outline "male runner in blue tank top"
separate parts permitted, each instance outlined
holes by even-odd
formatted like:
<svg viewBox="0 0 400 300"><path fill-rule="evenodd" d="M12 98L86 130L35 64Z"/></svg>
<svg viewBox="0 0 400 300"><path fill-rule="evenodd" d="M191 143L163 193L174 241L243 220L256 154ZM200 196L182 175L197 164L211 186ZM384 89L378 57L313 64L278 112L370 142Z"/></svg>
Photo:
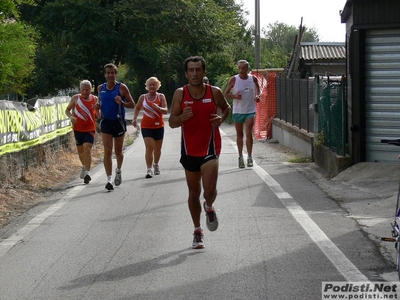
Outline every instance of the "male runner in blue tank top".
<svg viewBox="0 0 400 300"><path fill-rule="evenodd" d="M104 71L106 82L98 86L98 94L101 107L101 112L102 118L100 124L104 149L104 165L107 177L107 183L105 187L109 191L114 189L112 182L112 159L113 145L117 162L116 173L114 180L114 184L117 186L121 185L122 179L121 171L123 160L123 150L124 138L126 130L125 112L125 108L134 108L135 104L134 100L128 88L125 84L116 81L117 71L116 65L109 63L104 66Z"/></svg>

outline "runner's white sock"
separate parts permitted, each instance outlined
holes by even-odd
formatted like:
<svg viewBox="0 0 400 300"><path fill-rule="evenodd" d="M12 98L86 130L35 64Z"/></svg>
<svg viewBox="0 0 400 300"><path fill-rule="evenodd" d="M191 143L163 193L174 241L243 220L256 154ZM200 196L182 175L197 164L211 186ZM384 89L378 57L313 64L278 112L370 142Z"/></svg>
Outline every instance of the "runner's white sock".
<svg viewBox="0 0 400 300"><path fill-rule="evenodd" d="M207 205L207 201L205 204L205 208L207 211L211 211L212 209L212 207L210 207Z"/></svg>

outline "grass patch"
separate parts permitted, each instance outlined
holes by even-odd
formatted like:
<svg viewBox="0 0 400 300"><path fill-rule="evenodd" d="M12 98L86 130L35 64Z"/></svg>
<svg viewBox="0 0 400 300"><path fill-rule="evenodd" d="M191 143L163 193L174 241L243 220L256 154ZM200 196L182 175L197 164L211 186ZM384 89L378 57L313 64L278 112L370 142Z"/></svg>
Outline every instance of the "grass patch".
<svg viewBox="0 0 400 300"><path fill-rule="evenodd" d="M290 163L308 163L312 162L312 159L311 158L306 156L301 156L303 157L296 157L289 160Z"/></svg>
<svg viewBox="0 0 400 300"><path fill-rule="evenodd" d="M128 146L132 145L135 139L131 135L127 134L125 138L125 145Z"/></svg>

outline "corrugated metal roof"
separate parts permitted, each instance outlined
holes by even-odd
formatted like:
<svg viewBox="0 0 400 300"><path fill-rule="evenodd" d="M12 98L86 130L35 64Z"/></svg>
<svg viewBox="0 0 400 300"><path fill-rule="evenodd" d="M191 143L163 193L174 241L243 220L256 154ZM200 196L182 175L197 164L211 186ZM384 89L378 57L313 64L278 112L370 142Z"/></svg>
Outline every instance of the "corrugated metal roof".
<svg viewBox="0 0 400 300"><path fill-rule="evenodd" d="M334 42L328 43L309 43L303 42L305 43L301 43L301 50L300 57L307 61L307 60L336 59L346 59L346 54L345 43Z"/></svg>

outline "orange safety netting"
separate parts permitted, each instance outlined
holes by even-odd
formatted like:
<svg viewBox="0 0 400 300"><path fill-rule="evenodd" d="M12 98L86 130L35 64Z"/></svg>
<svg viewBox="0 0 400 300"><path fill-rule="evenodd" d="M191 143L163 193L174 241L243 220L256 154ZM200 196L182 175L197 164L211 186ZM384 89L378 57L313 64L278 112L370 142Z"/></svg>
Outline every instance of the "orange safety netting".
<svg viewBox="0 0 400 300"><path fill-rule="evenodd" d="M272 138L272 120L276 115L276 77L279 72L267 72L267 80L262 74L255 72L250 73L257 78L261 92L260 102L256 103L256 114L255 121L253 129L256 140L263 140Z"/></svg>

